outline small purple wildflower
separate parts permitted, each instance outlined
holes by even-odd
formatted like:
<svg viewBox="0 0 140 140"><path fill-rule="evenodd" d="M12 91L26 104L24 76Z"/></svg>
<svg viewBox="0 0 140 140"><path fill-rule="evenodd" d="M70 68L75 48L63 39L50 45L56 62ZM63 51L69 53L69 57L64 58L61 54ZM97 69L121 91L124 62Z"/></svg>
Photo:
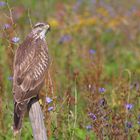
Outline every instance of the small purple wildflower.
<svg viewBox="0 0 140 140"><path fill-rule="evenodd" d="M89 114L88 114L91 119L96 120L97 119L96 115L90 112Z"/></svg>
<svg viewBox="0 0 140 140"><path fill-rule="evenodd" d="M91 49L90 48L89 53L92 55L96 53L96 51L92 49Z"/></svg>
<svg viewBox="0 0 140 140"><path fill-rule="evenodd" d="M4 27L2 28L6 29L10 28L11 25L9 24L4 24Z"/></svg>
<svg viewBox="0 0 140 140"><path fill-rule="evenodd" d="M99 92L102 93L103 93L107 90L106 89L101 87L100 89L99 87Z"/></svg>
<svg viewBox="0 0 140 140"><path fill-rule="evenodd" d="M54 100L50 99L52 98L46 97L46 101L48 104L52 102Z"/></svg>
<svg viewBox="0 0 140 140"><path fill-rule="evenodd" d="M0 1L0 7L2 7L6 5L6 2L2 1Z"/></svg>
<svg viewBox="0 0 140 140"><path fill-rule="evenodd" d="M70 35L65 35L61 37L59 41L60 44L66 42L70 41L72 38Z"/></svg>
<svg viewBox="0 0 140 140"><path fill-rule="evenodd" d="M127 110L131 110L133 108L133 104L126 104L125 107Z"/></svg>
<svg viewBox="0 0 140 140"><path fill-rule="evenodd" d="M138 117L138 123L140 126L140 114Z"/></svg>
<svg viewBox="0 0 140 140"><path fill-rule="evenodd" d="M48 111L51 111L55 108L52 106L48 108Z"/></svg>
<svg viewBox="0 0 140 140"><path fill-rule="evenodd" d="M103 97L99 102L100 105L103 106L106 104L106 101Z"/></svg>
<svg viewBox="0 0 140 140"><path fill-rule="evenodd" d="M10 75L8 78L9 81L12 81L13 79L12 75L11 77Z"/></svg>
<svg viewBox="0 0 140 140"><path fill-rule="evenodd" d="M138 117L138 120L140 120L140 114Z"/></svg>
<svg viewBox="0 0 140 140"><path fill-rule="evenodd" d="M87 125L86 128L89 132L92 128L92 125Z"/></svg>
<svg viewBox="0 0 140 140"><path fill-rule="evenodd" d="M128 128L132 128L132 123L130 122L126 122L126 127Z"/></svg>
<svg viewBox="0 0 140 140"><path fill-rule="evenodd" d="M18 37L13 37L12 40L13 43L15 43L19 42L20 38Z"/></svg>

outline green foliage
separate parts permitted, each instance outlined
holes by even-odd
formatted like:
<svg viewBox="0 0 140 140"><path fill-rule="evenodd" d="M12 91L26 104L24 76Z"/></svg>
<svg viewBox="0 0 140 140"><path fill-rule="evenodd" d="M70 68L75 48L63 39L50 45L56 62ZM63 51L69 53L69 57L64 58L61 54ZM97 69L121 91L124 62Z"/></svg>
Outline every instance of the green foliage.
<svg viewBox="0 0 140 140"><path fill-rule="evenodd" d="M83 129L77 128L76 129L75 133L76 137L75 135L76 139L81 140L85 140L87 135L87 131ZM92 134L91 130L89 133L88 131L88 135L90 139L95 140L96 138L94 134L93 132Z"/></svg>

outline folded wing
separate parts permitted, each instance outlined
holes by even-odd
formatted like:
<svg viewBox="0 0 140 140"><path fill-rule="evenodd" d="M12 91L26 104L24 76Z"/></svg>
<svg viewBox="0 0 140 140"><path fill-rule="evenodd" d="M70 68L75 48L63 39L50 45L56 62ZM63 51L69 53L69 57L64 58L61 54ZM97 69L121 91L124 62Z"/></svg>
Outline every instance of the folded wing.
<svg viewBox="0 0 140 140"><path fill-rule="evenodd" d="M15 100L22 101L26 100L33 97L34 96L36 96L37 92L40 89L45 78L45 75L48 68L49 59L48 55L47 44L41 40L38 39L36 42L29 41L28 45L25 41L17 50L18 51L17 55L18 54L15 58L14 73L14 85L16 85L12 87L16 87L12 90L14 91L14 96ZM26 50L24 47L26 44Z"/></svg>

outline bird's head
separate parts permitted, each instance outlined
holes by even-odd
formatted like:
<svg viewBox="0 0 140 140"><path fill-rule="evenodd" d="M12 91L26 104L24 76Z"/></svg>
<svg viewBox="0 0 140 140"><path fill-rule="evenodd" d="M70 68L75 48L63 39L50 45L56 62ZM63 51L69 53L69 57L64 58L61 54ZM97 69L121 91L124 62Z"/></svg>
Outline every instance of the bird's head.
<svg viewBox="0 0 140 140"><path fill-rule="evenodd" d="M42 23L38 23L34 25L36 26L33 27L33 33L36 38L39 38L44 39L47 33L50 29L50 25L48 24Z"/></svg>

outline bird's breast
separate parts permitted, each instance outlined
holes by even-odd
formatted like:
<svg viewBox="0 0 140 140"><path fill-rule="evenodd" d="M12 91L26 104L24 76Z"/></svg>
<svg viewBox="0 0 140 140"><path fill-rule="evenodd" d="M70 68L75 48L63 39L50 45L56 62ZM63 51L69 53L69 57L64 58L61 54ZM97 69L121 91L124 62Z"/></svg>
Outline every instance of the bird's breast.
<svg viewBox="0 0 140 140"><path fill-rule="evenodd" d="M34 71L34 79L37 80L41 77L43 76L41 75L44 75L48 67L49 60L48 53L48 52L43 49L42 48L40 52L38 52L39 54L38 53L38 58Z"/></svg>

